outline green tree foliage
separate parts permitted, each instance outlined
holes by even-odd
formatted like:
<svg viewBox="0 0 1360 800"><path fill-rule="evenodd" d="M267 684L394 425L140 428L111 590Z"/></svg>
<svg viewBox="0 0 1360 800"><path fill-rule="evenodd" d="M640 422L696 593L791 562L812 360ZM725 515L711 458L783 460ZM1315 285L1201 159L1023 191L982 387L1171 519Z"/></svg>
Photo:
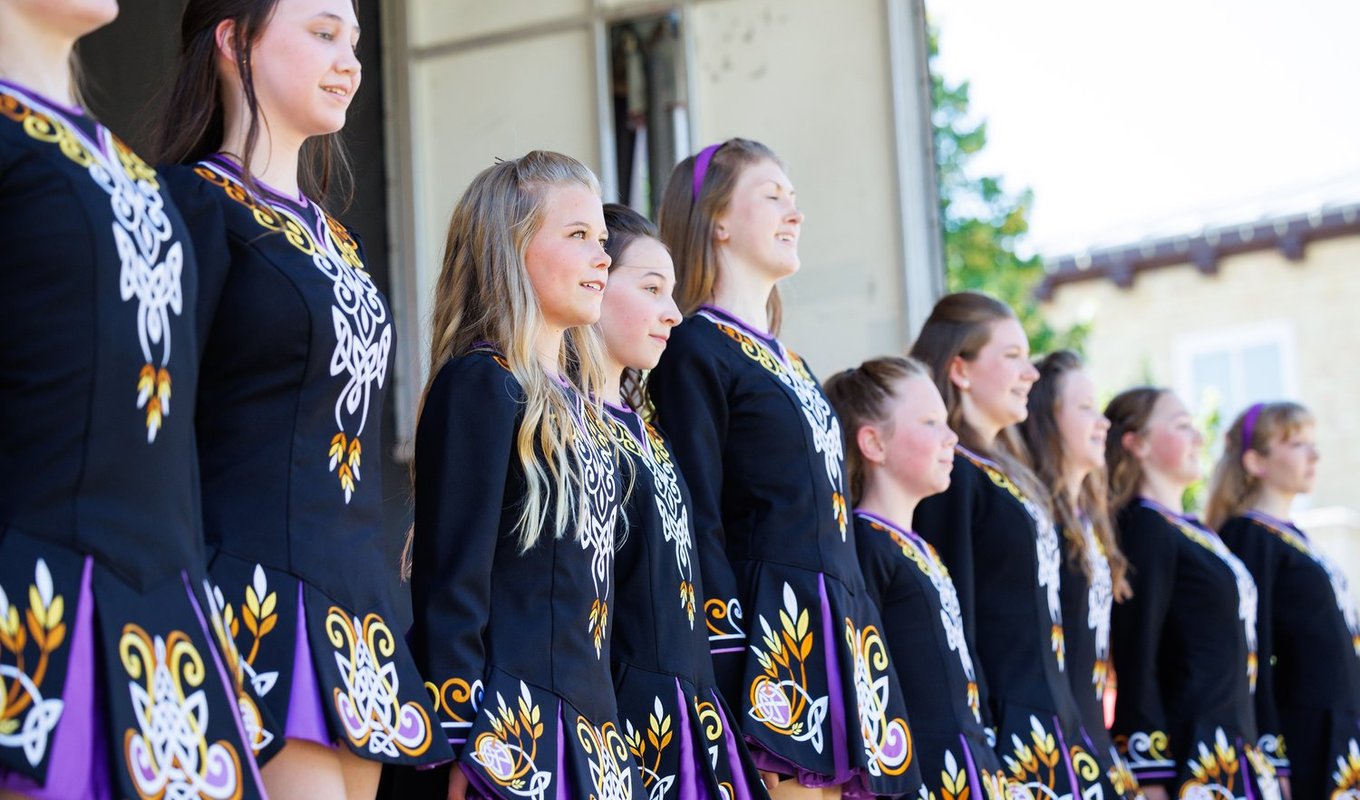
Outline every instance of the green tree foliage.
<svg viewBox="0 0 1360 800"><path fill-rule="evenodd" d="M1032 350L1038 354L1065 347L1080 351L1089 326L1079 325L1067 330L1056 330L1039 313L1033 292L1045 274L1040 256L1022 257L1017 253L1017 243L1028 231L1028 219L1034 196L1028 188L1014 194L1006 191L999 176L976 176L969 168L971 160L987 145L987 122L974 119L970 113L969 84L966 80L952 85L933 67L931 73L934 112L932 118L939 177L947 282L949 291L975 290L986 292L1006 301L1015 310L1029 336ZM929 44L932 68L938 51L937 35L932 30Z"/></svg>

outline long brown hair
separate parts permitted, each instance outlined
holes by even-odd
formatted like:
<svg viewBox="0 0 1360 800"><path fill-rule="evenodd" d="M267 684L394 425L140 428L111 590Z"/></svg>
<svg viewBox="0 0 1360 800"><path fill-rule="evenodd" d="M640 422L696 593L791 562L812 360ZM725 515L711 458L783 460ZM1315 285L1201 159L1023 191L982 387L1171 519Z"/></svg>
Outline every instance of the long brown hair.
<svg viewBox="0 0 1360 800"><path fill-rule="evenodd" d="M898 382L907 378L919 377L931 380L929 369L917 359L903 356L884 356L865 361L860 365L835 374L824 383L824 392L840 421L845 441L845 456L852 502L858 504L863 497L866 468L863 455L857 443L858 431L865 426L882 426L890 423L892 410L889 401L895 398L894 390Z"/></svg>
<svg viewBox="0 0 1360 800"><path fill-rule="evenodd" d="M725 140L713 153L696 194L694 187L694 174L697 156L688 157L677 164L671 174L658 211L661 239L673 253L677 280L676 301L682 313L687 316L712 298L718 274L718 260L714 245L715 221L727 209L742 171L749 165L767 160L785 166L772 149L758 142L740 138ZM782 306L779 293L775 286L767 302L767 321L770 333L777 336L782 320Z"/></svg>
<svg viewBox="0 0 1360 800"><path fill-rule="evenodd" d="M1314 417L1306 407L1294 402L1275 402L1254 405L1240 413L1227 431L1223 452L1213 470L1205 513L1205 522L1215 531L1228 521L1250 509L1258 500L1262 487L1261 481L1246 471L1243 460L1249 449L1268 457L1273 443L1286 440L1303 428L1314 424ZM1250 441L1245 440L1246 421L1251 417Z"/></svg>
<svg viewBox="0 0 1360 800"><path fill-rule="evenodd" d="M1105 451L1109 490L1109 506L1116 514L1136 496L1144 480L1144 473L1141 463L1124 446L1122 441L1127 432L1140 435L1144 432L1159 399L1170 390L1153 386L1138 386L1121 392L1107 404L1104 413L1111 424L1107 437Z"/></svg>
<svg viewBox="0 0 1360 800"><path fill-rule="evenodd" d="M979 434L965 419L960 391L950 378L951 365L956 357L971 362L991 339L994 322L1016 318L1012 309L1002 301L980 292L960 292L944 296L937 302L910 351L910 355L922 361L932 372L948 412L948 422L965 448L998 462L1009 477L1026 496L1045 509L1051 504L1048 493L1031 468L1024 444L1012 426L999 431L994 447L983 443Z"/></svg>
<svg viewBox="0 0 1360 800"><path fill-rule="evenodd" d="M611 258L610 274L621 264L621 257L634 242L640 239L652 239L663 247L656 225L628 206L616 203L606 203L603 208L606 227L609 237L604 248ZM644 415L648 412L643 372L633 368L626 368L623 373L620 388L622 396L634 410Z"/></svg>
<svg viewBox="0 0 1360 800"><path fill-rule="evenodd" d="M1028 394L1028 417L1020 424L1020 432L1033 462L1035 472L1048 489L1052 497L1055 517L1068 543L1068 558L1077 565L1089 580L1091 573L1081 515L1088 520L1109 564L1115 600L1123 600L1132 594L1127 579L1128 561L1116 541L1108 509L1108 492L1103 468L1095 470L1085 475L1076 498L1068 497L1068 489L1063 477L1064 451L1056 417L1068 374L1084 369L1083 361L1074 351L1057 350L1035 363L1040 375Z"/></svg>
<svg viewBox="0 0 1360 800"><path fill-rule="evenodd" d="M245 186L258 195L260 189L249 169L261 132L263 118L253 82L252 51L273 16L279 0L189 0L181 19L180 46L173 85L165 95L155 151L156 163L194 163L219 150L225 135L223 82L217 68L216 30L222 21L234 22L235 68L240 78L250 120L242 153L238 154ZM352 169L340 134L336 133L307 138L299 155L299 187L306 196L323 204L333 196L342 208L352 199Z"/></svg>

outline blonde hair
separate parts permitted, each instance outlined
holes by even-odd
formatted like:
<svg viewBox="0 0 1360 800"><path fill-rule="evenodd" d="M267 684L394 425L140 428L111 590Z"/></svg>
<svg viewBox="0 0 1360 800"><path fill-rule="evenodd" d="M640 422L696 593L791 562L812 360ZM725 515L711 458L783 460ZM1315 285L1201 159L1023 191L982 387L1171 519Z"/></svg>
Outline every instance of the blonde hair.
<svg viewBox="0 0 1360 800"><path fill-rule="evenodd" d="M949 426L958 436L963 447L997 462L1009 478L1025 496L1045 510L1051 511L1048 493L1031 468L1029 456L1013 425L998 432L994 447L985 446L978 432L965 418L961 393L950 378L950 367L955 357L972 362L992 337L992 322L1016 318L1012 309L1005 303L984 293L967 291L946 295L937 302L910 351L910 355L921 360L931 371L946 406Z"/></svg>
<svg viewBox="0 0 1360 800"><path fill-rule="evenodd" d="M1085 368L1081 359L1073 350L1057 350L1037 362L1039 378L1032 387L1028 397L1029 414L1019 427L1038 478L1045 483L1052 496L1055 516L1068 542L1068 557L1076 563L1089 580L1092 576L1082 522L1073 512L1074 508L1088 520L1110 567L1114 598L1121 601L1132 595L1127 579L1128 561L1118 545L1110 519L1105 471L1099 468L1086 475L1080 486L1077 497L1070 497L1062 474L1064 453L1056 416L1068 374Z"/></svg>
<svg viewBox="0 0 1360 800"><path fill-rule="evenodd" d="M903 356L885 356L868 360L857 367L847 369L834 375L825 382L824 389L827 398L841 422L845 443L844 449L852 503L859 503L863 496L866 470L865 461L857 443L858 431L865 426L885 426L885 432L891 434L891 408L888 402L897 397L894 391L898 382L913 377L931 380L929 369L917 359Z"/></svg>
<svg viewBox="0 0 1360 800"><path fill-rule="evenodd" d="M727 209L741 174L751 164L768 161L785 166L772 149L758 142L733 137L719 145L712 155L697 192L694 188L694 173L698 156L691 156L678 163L672 171L658 211L661 240L672 252L677 281L676 302L686 317L712 298L718 275L718 259L714 244L716 220ZM767 303L767 322L771 334L778 335L782 317L782 304L777 287L772 290Z"/></svg>
<svg viewBox="0 0 1360 800"><path fill-rule="evenodd" d="M1260 479L1249 474L1244 467L1243 460L1248 449L1263 455L1269 455L1272 444L1279 440L1286 440L1302 429L1314 423L1314 417L1307 408L1295 402L1276 402L1253 405L1238 415L1227 432L1223 452L1213 470L1209 486L1209 494L1205 512L1205 521L1215 531L1228 521L1250 509L1258 500L1262 487ZM1244 438L1247 419L1253 416L1249 441Z"/></svg>
<svg viewBox="0 0 1360 800"><path fill-rule="evenodd" d="M516 437L516 449L528 486L516 526L522 551L534 547L548 521L548 493L555 492L551 521L555 538L564 536L575 515L579 533L587 500L571 453L578 433L573 423L577 411L539 361L534 344L545 323L525 265L526 250L542 223L544 207L551 188L576 184L600 194L599 182L587 167L569 156L547 151L533 151L518 159L499 162L477 175L456 205L450 221L442 267L435 286L429 378L421 398L421 412L430 386L443 364L486 343L500 352L525 395L523 418ZM585 412L598 423L600 419L599 389L604 385L602 347L593 325L567 329L557 360L561 376L573 378L576 389L589 399Z"/></svg>
<svg viewBox="0 0 1360 800"><path fill-rule="evenodd" d="M1138 494L1144 479L1144 470L1141 463L1123 444L1123 438L1129 432L1142 436L1160 398L1170 392L1165 388L1151 386L1138 386L1121 392L1107 404L1104 413L1110 423L1106 441L1106 464L1110 497L1108 507L1118 513Z"/></svg>

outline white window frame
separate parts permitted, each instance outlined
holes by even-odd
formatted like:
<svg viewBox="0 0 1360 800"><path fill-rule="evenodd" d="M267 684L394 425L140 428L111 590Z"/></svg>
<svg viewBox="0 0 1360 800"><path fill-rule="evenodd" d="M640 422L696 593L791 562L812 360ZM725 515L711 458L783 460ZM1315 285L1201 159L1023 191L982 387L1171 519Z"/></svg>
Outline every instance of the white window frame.
<svg viewBox="0 0 1360 800"><path fill-rule="evenodd" d="M1259 398L1259 400L1289 400L1298 398L1297 355L1293 323L1285 320L1270 320L1208 331L1185 334L1176 338L1173 345L1174 385L1179 396L1191 405L1192 414L1204 411L1200 406L1203 399L1192 394L1195 387L1193 363L1198 356L1228 351L1232 364L1232 379L1239 384L1233 387L1235 396L1242 396L1240 382L1244 373L1241 363L1242 353L1247 348L1272 343L1279 347L1281 356L1281 398ZM1241 409L1220 408L1224 418L1224 425L1228 424L1227 416Z"/></svg>

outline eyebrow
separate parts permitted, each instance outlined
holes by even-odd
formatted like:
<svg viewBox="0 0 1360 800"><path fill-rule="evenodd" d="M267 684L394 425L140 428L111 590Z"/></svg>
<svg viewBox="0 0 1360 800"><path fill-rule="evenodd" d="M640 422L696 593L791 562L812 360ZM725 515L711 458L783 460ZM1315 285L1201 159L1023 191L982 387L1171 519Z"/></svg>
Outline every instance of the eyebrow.
<svg viewBox="0 0 1360 800"><path fill-rule="evenodd" d="M653 275L664 280L667 276L655 268L645 265L615 264L615 269L642 269L647 270L647 275Z"/></svg>
<svg viewBox="0 0 1360 800"><path fill-rule="evenodd" d="M313 19L324 19L328 21L334 21L342 24L346 24L346 20L338 15L330 12L320 12L314 16ZM356 22L353 26L356 34L361 33L361 26Z"/></svg>

